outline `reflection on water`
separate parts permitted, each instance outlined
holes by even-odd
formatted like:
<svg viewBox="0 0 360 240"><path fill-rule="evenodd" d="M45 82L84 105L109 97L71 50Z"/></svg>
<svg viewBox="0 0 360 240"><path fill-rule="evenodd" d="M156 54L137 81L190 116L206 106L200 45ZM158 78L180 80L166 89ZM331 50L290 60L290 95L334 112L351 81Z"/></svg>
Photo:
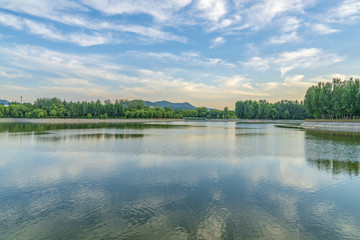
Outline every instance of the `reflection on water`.
<svg viewBox="0 0 360 240"><path fill-rule="evenodd" d="M101 129L99 128L108 129L136 129L159 128L177 128L186 127L186 125L175 124L173 125L166 124L146 123L106 123L108 122L100 123L88 123L66 124L67 123L59 124L50 124L33 123L29 122L27 123L22 122L18 123L0 123L0 133L4 132L15 133L41 132L58 130L81 129Z"/></svg>
<svg viewBox="0 0 360 240"><path fill-rule="evenodd" d="M99 141L106 140L126 138L135 138L144 137L144 134L139 134L133 133L135 134L129 133L130 134L124 133L118 133L114 134L110 133L91 133L87 134L75 134L71 135L53 136L54 135L48 136L38 136L36 139L39 141L64 141L68 139L73 139L77 141L80 140L95 140Z"/></svg>
<svg viewBox="0 0 360 240"><path fill-rule="evenodd" d="M305 147L306 159L310 166L316 167L317 169L332 173L334 175L345 174L351 176L359 176L359 172L360 150L359 146L360 140L360 133L356 132L338 132L324 131L308 130L306 133L306 138Z"/></svg>
<svg viewBox="0 0 360 240"><path fill-rule="evenodd" d="M330 160L320 159L314 160L308 159L309 165L310 165L319 169L320 170L324 170L328 172L330 172L335 175L342 174L346 174L351 176L356 175L354 176L359 176L359 169L360 171L359 161L346 161Z"/></svg>
<svg viewBox="0 0 360 240"><path fill-rule="evenodd" d="M360 209L356 207L360 200L359 163L359 152L356 137L327 135L294 129L277 128L270 124L203 123L195 123L78 125L36 125L1 126L0 141L2 155L0 159L0 239L360 239Z"/></svg>

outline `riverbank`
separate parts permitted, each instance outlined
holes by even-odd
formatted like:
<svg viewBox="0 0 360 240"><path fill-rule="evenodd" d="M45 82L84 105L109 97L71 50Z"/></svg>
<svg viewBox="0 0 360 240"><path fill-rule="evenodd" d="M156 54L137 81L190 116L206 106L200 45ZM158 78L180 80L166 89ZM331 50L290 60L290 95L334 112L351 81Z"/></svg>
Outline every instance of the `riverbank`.
<svg viewBox="0 0 360 240"><path fill-rule="evenodd" d="M183 119L67 119L57 118L51 119L53 118L43 119L37 119L15 118L0 118L0 123L28 123L49 124L63 124L67 123L72 124L93 123L140 123L145 122L143 123L152 122L182 122L185 120Z"/></svg>
<svg viewBox="0 0 360 240"><path fill-rule="evenodd" d="M339 122L333 121L306 121L299 125L301 127L305 129L315 129L322 130L337 131L352 132L357 131L355 132L360 132L360 122L356 122L346 121L348 122L340 121Z"/></svg>

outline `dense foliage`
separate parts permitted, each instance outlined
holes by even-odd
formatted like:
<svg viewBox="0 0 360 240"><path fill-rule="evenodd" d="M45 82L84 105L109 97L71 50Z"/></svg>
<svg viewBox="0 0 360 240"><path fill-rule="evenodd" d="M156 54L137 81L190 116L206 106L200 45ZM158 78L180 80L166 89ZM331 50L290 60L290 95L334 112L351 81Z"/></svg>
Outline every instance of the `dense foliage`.
<svg viewBox="0 0 360 240"><path fill-rule="evenodd" d="M305 106L306 110L316 118L331 119L343 119L358 118L360 115L360 86L359 79L355 80L351 78L350 80L341 81L340 79L333 79L333 83L327 82L328 83L321 82L316 85L309 88L306 93L305 98Z"/></svg>
<svg viewBox="0 0 360 240"><path fill-rule="evenodd" d="M26 103L22 104L15 102L10 103L9 107L0 104L0 118L4 117L11 118L101 118L103 119L110 118L181 118L185 117L192 118L199 118L218 119L235 118L235 114L234 111L229 111L227 107L223 111L214 109L210 110L204 107L202 107L192 110L173 110L167 107L163 108L157 107L154 108L145 106L143 100L124 101L126 100L116 100L114 104L109 100L105 100L103 104L99 99L95 102L70 102L62 101L57 98L40 98L35 101L34 104Z"/></svg>
<svg viewBox="0 0 360 240"><path fill-rule="evenodd" d="M273 104L268 102L265 100L256 101L250 100L244 101L236 101L235 112L237 117L243 119L303 119L311 117L306 111L302 102L285 100L280 101Z"/></svg>

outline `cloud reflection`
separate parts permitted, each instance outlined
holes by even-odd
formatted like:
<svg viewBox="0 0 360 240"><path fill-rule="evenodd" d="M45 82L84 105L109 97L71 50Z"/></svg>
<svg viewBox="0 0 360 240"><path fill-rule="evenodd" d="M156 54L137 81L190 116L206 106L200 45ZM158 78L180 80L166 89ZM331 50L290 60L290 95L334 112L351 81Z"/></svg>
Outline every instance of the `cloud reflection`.
<svg viewBox="0 0 360 240"><path fill-rule="evenodd" d="M360 224L359 212L343 199L360 200L350 193L358 186L355 181L333 180L329 175L309 166L309 161L322 154L317 147L323 140L292 129L281 129L266 125L253 127L256 134L240 135L251 130L233 127L223 128L206 125L200 128L186 128L130 129L106 130L102 129L88 130L63 130L40 136L30 135L8 139L8 135L0 134L0 143L4 146L3 157L0 161L0 221L7 219L6 225L0 226L0 235L10 238L17 236L38 236L49 239L55 233L64 238L99 239L104 238L201 239L241 238L246 239L262 238L273 239L298 238L302 239L327 238L333 234L337 236L360 236L355 227ZM330 140L327 144L351 151L353 144ZM137 133L139 137L122 137ZM60 137L56 142L52 137ZM335 227L329 230L328 225Z"/></svg>

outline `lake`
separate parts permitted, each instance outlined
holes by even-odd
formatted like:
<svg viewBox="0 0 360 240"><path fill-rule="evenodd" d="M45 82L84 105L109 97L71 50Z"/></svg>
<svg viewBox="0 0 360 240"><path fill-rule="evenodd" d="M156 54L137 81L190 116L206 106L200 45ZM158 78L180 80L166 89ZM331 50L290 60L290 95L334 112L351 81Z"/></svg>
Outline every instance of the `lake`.
<svg viewBox="0 0 360 240"><path fill-rule="evenodd" d="M360 179L359 175L360 133L341 133L284 128L271 124L245 124L221 122L161 122L154 123L45 124L25 123L0 123L0 239L205 239L360 239Z"/></svg>

